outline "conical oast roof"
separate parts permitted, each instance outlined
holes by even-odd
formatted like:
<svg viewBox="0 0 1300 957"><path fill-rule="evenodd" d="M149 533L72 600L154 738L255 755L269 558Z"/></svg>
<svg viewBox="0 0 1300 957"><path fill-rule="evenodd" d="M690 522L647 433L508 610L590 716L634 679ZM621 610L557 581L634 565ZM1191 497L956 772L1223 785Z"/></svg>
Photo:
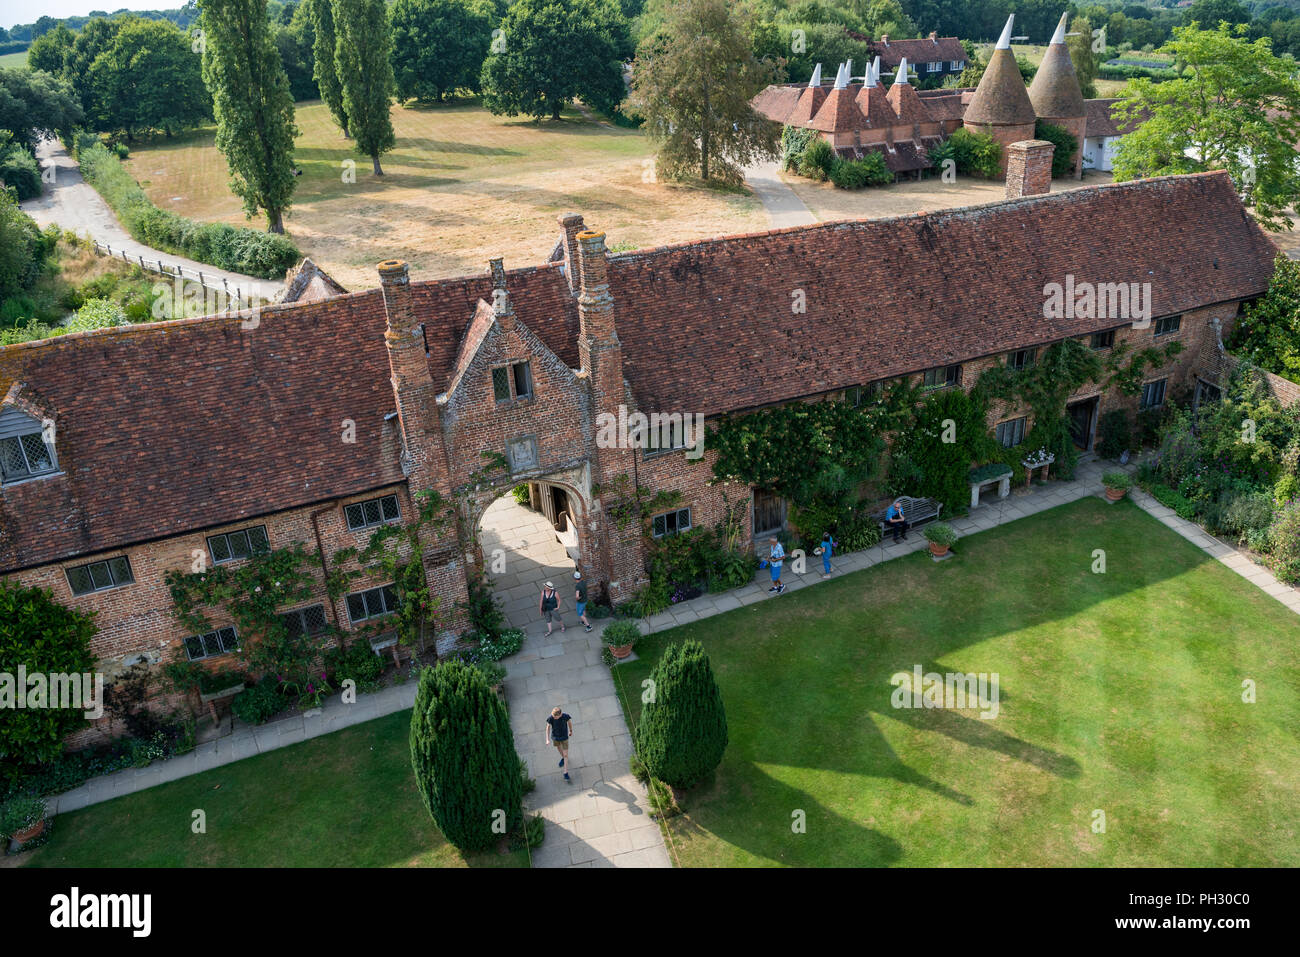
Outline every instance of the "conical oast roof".
<svg viewBox="0 0 1300 957"><path fill-rule="evenodd" d="M1050 44L1038 69L1028 89L1028 97L1037 116L1047 118L1083 118L1086 114L1086 107L1067 46L1064 42Z"/></svg>
<svg viewBox="0 0 1300 957"><path fill-rule="evenodd" d="M994 49L988 65L964 115L964 121L968 124L1020 125L1035 123L1036 114L1013 54L1009 48Z"/></svg>

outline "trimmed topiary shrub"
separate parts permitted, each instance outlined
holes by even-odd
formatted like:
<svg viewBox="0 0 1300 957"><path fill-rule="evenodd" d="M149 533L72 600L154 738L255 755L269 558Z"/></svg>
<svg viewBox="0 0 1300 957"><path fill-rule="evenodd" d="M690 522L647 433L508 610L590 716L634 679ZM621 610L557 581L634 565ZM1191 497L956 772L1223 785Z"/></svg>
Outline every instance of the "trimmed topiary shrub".
<svg viewBox="0 0 1300 957"><path fill-rule="evenodd" d="M523 824L520 760L516 752L505 704L492 692L482 672L462 662L453 660L421 672L410 728L410 747L416 784L426 808L447 840L463 851L485 850Z"/></svg>
<svg viewBox="0 0 1300 957"><path fill-rule="evenodd" d="M715 769L721 761L728 743L727 721L721 695L702 645L697 641L689 640L679 644L669 645L651 673L653 696L644 707L636 728L636 753L651 776L678 788L688 788Z"/></svg>

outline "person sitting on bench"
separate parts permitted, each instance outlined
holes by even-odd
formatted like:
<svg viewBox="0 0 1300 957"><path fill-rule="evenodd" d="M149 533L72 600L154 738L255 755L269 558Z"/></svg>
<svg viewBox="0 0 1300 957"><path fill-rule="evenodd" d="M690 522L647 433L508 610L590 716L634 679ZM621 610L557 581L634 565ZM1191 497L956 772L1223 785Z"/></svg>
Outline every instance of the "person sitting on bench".
<svg viewBox="0 0 1300 957"><path fill-rule="evenodd" d="M909 525L905 517L901 500L895 499L887 510L885 516L892 529L894 543L907 539L907 532Z"/></svg>

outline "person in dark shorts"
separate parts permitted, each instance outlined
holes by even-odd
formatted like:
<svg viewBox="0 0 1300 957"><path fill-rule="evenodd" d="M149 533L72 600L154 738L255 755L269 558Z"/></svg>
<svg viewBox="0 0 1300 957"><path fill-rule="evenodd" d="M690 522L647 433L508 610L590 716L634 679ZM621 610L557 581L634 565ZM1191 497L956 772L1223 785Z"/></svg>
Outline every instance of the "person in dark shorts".
<svg viewBox="0 0 1300 957"><path fill-rule="evenodd" d="M592 627L585 614L585 610L588 598L587 593L587 587L580 570L573 573L575 589L575 603L577 615L584 626L586 632L592 632Z"/></svg>
<svg viewBox="0 0 1300 957"><path fill-rule="evenodd" d="M539 601L539 610L542 614L547 625L546 635L551 635L553 623L558 621L561 627L561 632L565 632L565 626L561 615L558 610L559 598L553 582L547 581L541 593Z"/></svg>
<svg viewBox="0 0 1300 957"><path fill-rule="evenodd" d="M904 513L901 500L894 500L886 512L886 519L892 529L893 541L897 543L901 540L906 540L909 526Z"/></svg>
<svg viewBox="0 0 1300 957"><path fill-rule="evenodd" d="M572 718L557 705L552 711L551 716L547 718L547 742L555 746L560 755L559 767L564 768L564 780L571 780L566 764L569 754L569 742L572 732Z"/></svg>

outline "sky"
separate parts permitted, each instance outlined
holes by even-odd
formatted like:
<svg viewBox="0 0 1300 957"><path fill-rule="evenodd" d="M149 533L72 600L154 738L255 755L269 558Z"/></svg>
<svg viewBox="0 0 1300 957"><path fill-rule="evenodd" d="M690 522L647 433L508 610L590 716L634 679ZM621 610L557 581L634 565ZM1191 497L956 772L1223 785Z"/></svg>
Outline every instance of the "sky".
<svg viewBox="0 0 1300 957"><path fill-rule="evenodd" d="M159 10L180 8L185 0L0 0L0 25L8 28L18 23L32 23L43 15L59 18L88 15L92 10L111 12L122 9L141 10Z"/></svg>

